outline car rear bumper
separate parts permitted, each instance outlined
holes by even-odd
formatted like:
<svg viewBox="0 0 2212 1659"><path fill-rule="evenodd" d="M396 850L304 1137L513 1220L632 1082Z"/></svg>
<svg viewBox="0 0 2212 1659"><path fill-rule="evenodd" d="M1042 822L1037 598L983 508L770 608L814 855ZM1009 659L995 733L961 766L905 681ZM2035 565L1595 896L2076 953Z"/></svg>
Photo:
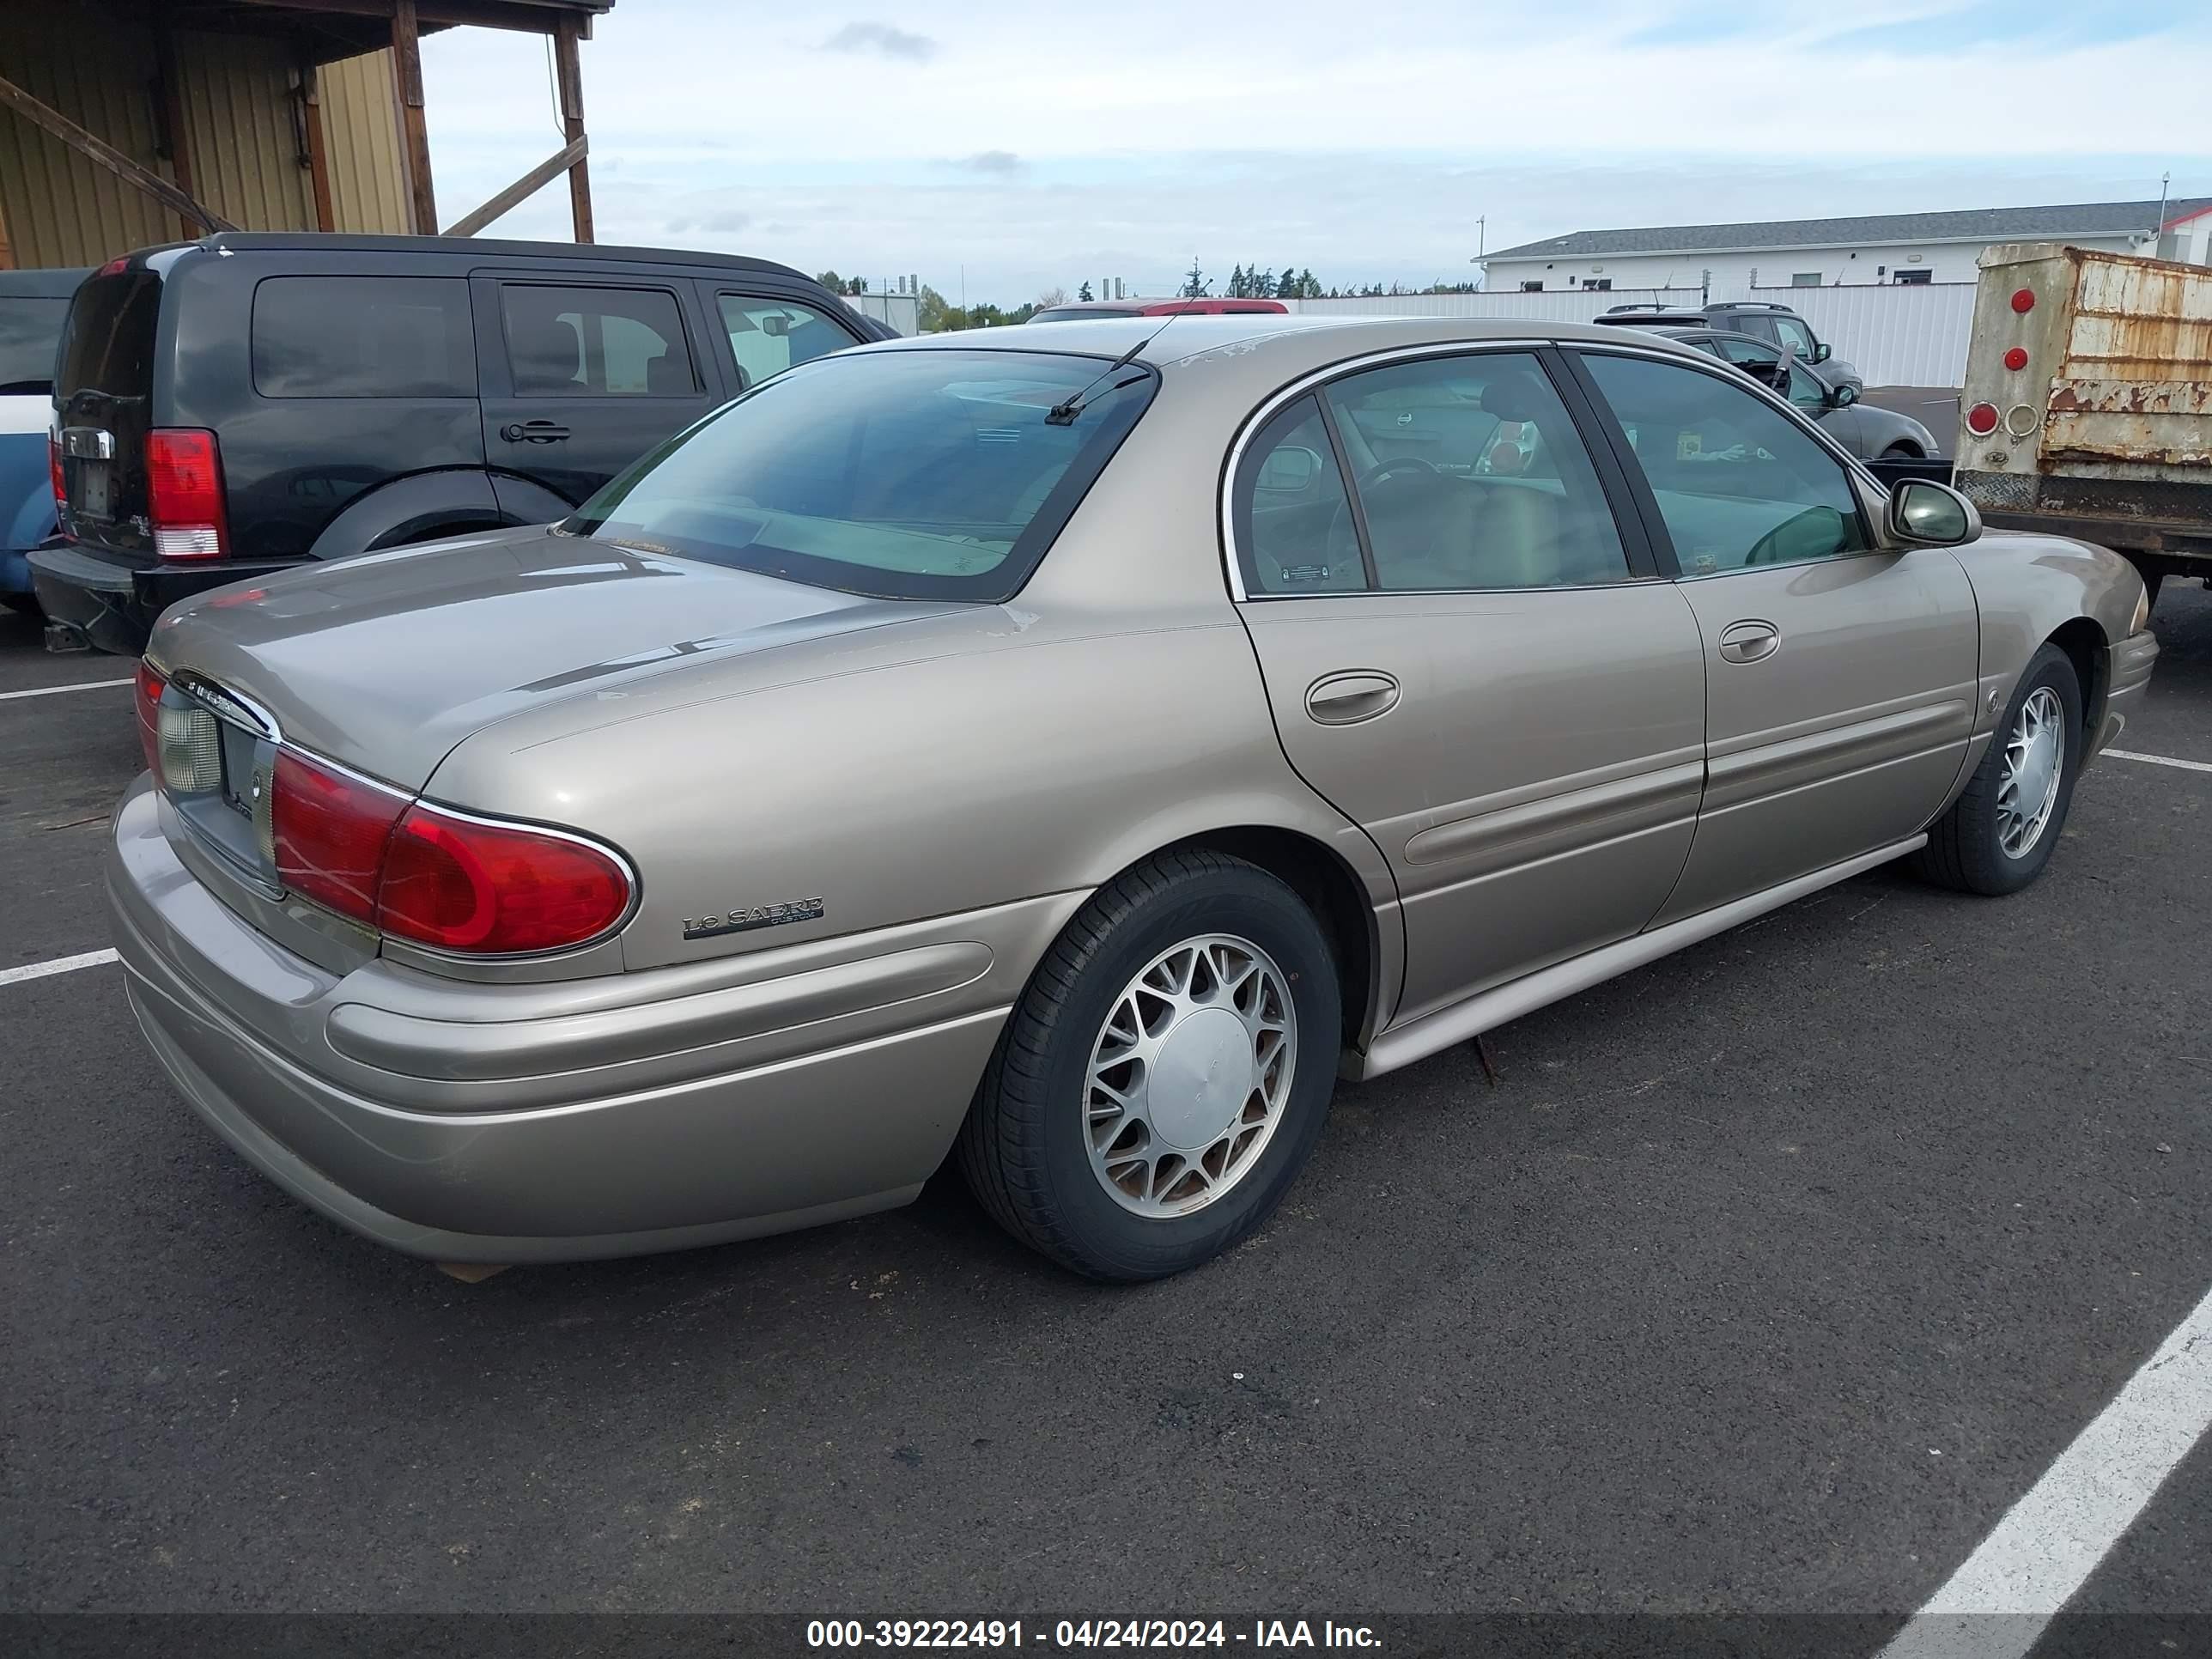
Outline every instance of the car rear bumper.
<svg viewBox="0 0 2212 1659"><path fill-rule="evenodd" d="M211 561L205 563L164 564L110 552L80 544L58 544L33 550L28 556L32 588L49 619L82 635L95 648L121 655L137 655L143 651L155 620L170 604L214 587L271 574L300 562Z"/></svg>
<svg viewBox="0 0 2212 1659"><path fill-rule="evenodd" d="M379 960L341 975L290 953L246 922L197 880L167 842L160 800L143 777L117 810L108 874L110 907L131 1003L154 1053L188 1103L251 1163L308 1206L374 1241L434 1261L519 1262L646 1253L792 1229L907 1202L943 1160L1033 956L1081 899L1070 894L858 937L579 981L490 984L446 981Z"/></svg>

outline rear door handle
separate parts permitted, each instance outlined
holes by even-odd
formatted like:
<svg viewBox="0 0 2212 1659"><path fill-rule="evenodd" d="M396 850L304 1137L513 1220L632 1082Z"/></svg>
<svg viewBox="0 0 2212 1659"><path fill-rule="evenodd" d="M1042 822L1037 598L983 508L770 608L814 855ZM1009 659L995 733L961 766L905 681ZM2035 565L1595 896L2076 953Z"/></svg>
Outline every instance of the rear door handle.
<svg viewBox="0 0 2212 1659"><path fill-rule="evenodd" d="M500 429L500 434L506 441L544 443L564 440L570 436L569 428L550 420L539 419L524 422L507 423Z"/></svg>
<svg viewBox="0 0 2212 1659"><path fill-rule="evenodd" d="M1721 632L1717 653L1724 661L1741 664L1755 663L1772 654L1779 647L1780 630L1770 622L1749 619L1731 623Z"/></svg>
<svg viewBox="0 0 2212 1659"><path fill-rule="evenodd" d="M1378 717L1393 708L1400 696L1400 684L1390 676L1376 671L1348 671L1326 676L1309 687L1305 701L1309 716L1317 723L1332 726L1349 725Z"/></svg>

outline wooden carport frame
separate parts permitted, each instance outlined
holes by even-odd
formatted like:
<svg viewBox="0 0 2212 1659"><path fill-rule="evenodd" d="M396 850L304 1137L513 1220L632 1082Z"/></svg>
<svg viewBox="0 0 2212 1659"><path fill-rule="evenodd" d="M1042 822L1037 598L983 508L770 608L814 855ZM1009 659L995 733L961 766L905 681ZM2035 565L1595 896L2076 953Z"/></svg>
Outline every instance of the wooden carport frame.
<svg viewBox="0 0 2212 1659"><path fill-rule="evenodd" d="M579 50L595 15L608 9L613 0L155 0L157 39L174 182L146 167L3 76L0 76L0 106L9 108L175 213L187 225L209 232L238 229L191 195L191 168L176 97L170 38L177 28L290 36L295 40L305 144L319 229L335 228L317 68L323 62L388 46L392 52L396 110L410 230L418 234L439 234L428 146L419 46L424 30L464 26L499 27L549 35L553 44L557 100L565 142L560 150L443 231L447 235L473 235L565 171L568 175L573 230L577 242L594 240Z"/></svg>

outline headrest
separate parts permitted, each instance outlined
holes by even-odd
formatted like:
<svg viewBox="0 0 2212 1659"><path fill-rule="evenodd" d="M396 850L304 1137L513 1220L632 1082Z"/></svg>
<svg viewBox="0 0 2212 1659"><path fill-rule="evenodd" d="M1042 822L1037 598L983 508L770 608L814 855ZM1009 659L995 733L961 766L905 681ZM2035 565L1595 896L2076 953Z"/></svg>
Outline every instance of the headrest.
<svg viewBox="0 0 2212 1659"><path fill-rule="evenodd" d="M1532 422L1559 408L1556 398L1547 397L1534 375L1524 370L1510 370L1486 382L1481 396L1481 409L1501 421Z"/></svg>

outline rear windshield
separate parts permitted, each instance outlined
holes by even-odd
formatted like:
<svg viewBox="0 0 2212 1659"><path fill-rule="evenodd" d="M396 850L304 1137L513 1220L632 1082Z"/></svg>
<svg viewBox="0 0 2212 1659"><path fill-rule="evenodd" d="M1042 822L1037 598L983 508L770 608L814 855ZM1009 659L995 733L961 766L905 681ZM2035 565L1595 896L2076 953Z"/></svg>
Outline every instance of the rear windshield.
<svg viewBox="0 0 2212 1659"><path fill-rule="evenodd" d="M1153 395L1158 376L1148 368L1090 356L950 349L839 355L799 366L763 383L655 452L587 503L562 527L631 547L877 596L999 602L1015 594ZM1091 388L1072 422L1049 422L1049 410Z"/></svg>
<svg viewBox="0 0 2212 1659"><path fill-rule="evenodd" d="M118 398L149 398L161 286L159 277L140 270L88 279L72 298L61 355L58 390L65 397L86 390Z"/></svg>
<svg viewBox="0 0 2212 1659"><path fill-rule="evenodd" d="M58 343L70 302L66 297L0 296L0 394L45 393L51 391Z"/></svg>

